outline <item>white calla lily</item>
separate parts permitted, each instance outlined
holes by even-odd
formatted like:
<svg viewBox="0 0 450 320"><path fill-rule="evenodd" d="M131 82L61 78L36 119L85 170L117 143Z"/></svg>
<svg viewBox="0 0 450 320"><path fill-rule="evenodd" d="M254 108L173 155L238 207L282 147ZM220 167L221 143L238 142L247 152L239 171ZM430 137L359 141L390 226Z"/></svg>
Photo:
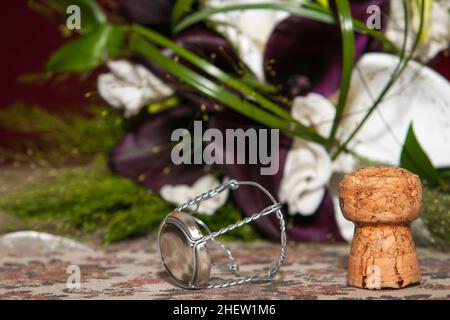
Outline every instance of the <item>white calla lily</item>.
<svg viewBox="0 0 450 320"><path fill-rule="evenodd" d="M190 186L188 185L165 185L161 188L160 193L161 197L166 200L177 205L180 205L196 197L201 194L210 190L220 184L217 178L211 175L205 175L197 180L197 181ZM218 209L224 205L230 191L226 190L212 198L201 202L198 209L198 212L211 215Z"/></svg>
<svg viewBox="0 0 450 320"><path fill-rule="evenodd" d="M450 44L450 1L446 0L427 0L425 3L425 16L424 29L422 35L422 39L415 53L415 58L419 59L423 62L427 62L435 56L439 52L448 48ZM404 35L404 13L402 1L391 1L390 15L387 26L386 33L387 38L400 45L403 41ZM414 12L414 16L409 26L408 39L407 43L410 50L417 35L418 23L420 15L420 10L419 5L413 6Z"/></svg>
<svg viewBox="0 0 450 320"><path fill-rule="evenodd" d="M402 149L410 124L413 123L415 135L435 167L445 167L450 166L450 85L448 81L431 69L418 63L411 61L402 74L387 94L383 101L372 114L349 145L350 149L359 155L372 160L392 165L398 165ZM373 98L377 97L388 81L398 62L398 57L392 55L379 53L371 53L363 56L357 64L358 71L354 70L349 97L342 125L342 131L348 133L353 130L373 103Z"/></svg>
<svg viewBox="0 0 450 320"><path fill-rule="evenodd" d="M210 21L214 22L216 30L224 35L236 48L241 58L257 77L260 81L264 81L263 56L266 44L273 30L278 23L290 15L286 12L273 10L251 9L253 10L234 11L222 13L218 13L210 17ZM255 3L276 2L283 3L290 2L290 0L203 0L202 5L206 8L219 8L224 6Z"/></svg>
<svg viewBox="0 0 450 320"><path fill-rule="evenodd" d="M111 61L107 63L110 73L102 74L98 77L98 87L99 93L105 101L113 107L125 110L125 116L128 117L137 114L143 106L153 100L159 100L167 97L173 94L173 90L159 79L146 68L141 65L131 63L125 60Z"/></svg>

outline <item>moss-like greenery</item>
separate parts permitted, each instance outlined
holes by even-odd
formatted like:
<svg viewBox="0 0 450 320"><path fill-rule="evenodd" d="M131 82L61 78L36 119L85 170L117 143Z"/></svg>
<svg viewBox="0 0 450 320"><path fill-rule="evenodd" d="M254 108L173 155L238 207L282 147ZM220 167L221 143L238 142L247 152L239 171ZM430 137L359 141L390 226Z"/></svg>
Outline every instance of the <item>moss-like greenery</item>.
<svg viewBox="0 0 450 320"><path fill-rule="evenodd" d="M422 217L424 222L430 231L433 238L432 241L438 246L446 249L450 249L450 194L437 188L430 188L426 185L424 185L423 192L423 212Z"/></svg>
<svg viewBox="0 0 450 320"><path fill-rule="evenodd" d="M0 197L0 232L26 228L85 238L101 239L103 243L109 243L132 236L155 231L166 214L175 208L155 194L129 180L112 174L106 167L104 158L123 133L122 117L115 111L103 108L92 108L88 115L68 114L55 114L38 107L17 104L0 111L0 129L6 129L23 138L12 141L0 148L0 163L13 161L20 168L24 166L36 168L24 171L36 176L32 183L14 184L14 192L3 193ZM213 231L243 218L233 203L230 201L213 216L200 215ZM259 236L251 227L247 225L227 235L228 238L252 240ZM103 159L90 165L69 169L55 169L55 167L90 163L94 159Z"/></svg>
<svg viewBox="0 0 450 320"><path fill-rule="evenodd" d="M4 215L0 220L8 224L3 230L11 231L17 229L29 228L87 239L99 239L106 244L130 237L156 231L162 218L175 207L168 203L155 194L129 180L112 174L105 166L105 161L101 160L89 166L66 169L52 169L46 172L45 178L41 177L31 184L24 183L15 188L14 192L6 193L0 196L0 212ZM423 197L424 201L423 220L430 231L435 245L444 248L450 248L450 194L429 187L425 183ZM212 216L200 215L199 217L209 225L213 231L242 219L242 215L230 199L225 206ZM251 241L261 237L251 225L246 225L226 235L227 238Z"/></svg>
<svg viewBox="0 0 450 320"><path fill-rule="evenodd" d="M26 226L35 230L47 231L86 238L92 237L101 239L106 244L132 236L145 234L156 230L164 216L175 207L168 203L155 194L137 185L130 180L113 175L100 163L83 168L63 169L53 172L53 177L46 181L22 186L13 193L0 196L0 210L8 215L12 215L21 219ZM206 222L212 230L216 230L231 223L243 219L239 211L230 200L225 206L212 216L201 215L200 218ZM253 240L259 237L251 226L247 225L228 234L228 238L247 240Z"/></svg>
<svg viewBox="0 0 450 320"><path fill-rule="evenodd" d="M72 113L55 114L36 106L30 106L19 103L0 111L0 129L13 133L18 138L9 140L0 146L0 163L9 161L13 161L19 164L35 163L39 165L64 165L72 163L85 163L98 155L106 155L123 133L122 119L117 111L104 108L92 108L84 115Z"/></svg>
<svg viewBox="0 0 450 320"><path fill-rule="evenodd" d="M120 137L123 132L122 117L113 111L102 108L92 109L88 115L63 114L59 115L52 114L38 107L33 107L17 104L8 109L0 111L0 127L24 135L25 139L18 139L9 143L6 149L0 147L0 163L4 160L11 160L19 164L36 164L32 173L39 176L31 183L19 184L3 180L3 184L14 185L14 191L0 193L0 233L26 228L86 238L101 239L105 244L132 236L155 231L163 217L175 207L163 200L157 195L137 185L130 180L113 175L106 167L104 157ZM423 220L430 231L435 245L445 248L450 248L450 196L449 191L431 187L425 182ZM200 215L212 230L217 230L243 218L231 200L213 216ZM259 238L259 234L248 224L229 234L225 237L249 241ZM51 169L55 167L89 163L96 158L103 159L90 165L69 169ZM373 165L372 163L360 158L360 164Z"/></svg>

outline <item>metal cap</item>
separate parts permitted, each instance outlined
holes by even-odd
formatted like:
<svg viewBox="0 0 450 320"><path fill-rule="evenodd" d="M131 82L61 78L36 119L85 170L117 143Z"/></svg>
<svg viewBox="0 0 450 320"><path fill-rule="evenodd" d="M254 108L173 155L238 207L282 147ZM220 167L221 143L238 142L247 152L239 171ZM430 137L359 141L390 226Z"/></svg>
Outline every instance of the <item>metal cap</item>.
<svg viewBox="0 0 450 320"><path fill-rule="evenodd" d="M198 225L190 214L180 211L173 211L165 218L160 227L158 238L159 249L163 264L170 276L176 283L185 288L193 289L205 286L209 280L211 267L210 258L206 249L206 242L197 243L203 236L203 235Z"/></svg>

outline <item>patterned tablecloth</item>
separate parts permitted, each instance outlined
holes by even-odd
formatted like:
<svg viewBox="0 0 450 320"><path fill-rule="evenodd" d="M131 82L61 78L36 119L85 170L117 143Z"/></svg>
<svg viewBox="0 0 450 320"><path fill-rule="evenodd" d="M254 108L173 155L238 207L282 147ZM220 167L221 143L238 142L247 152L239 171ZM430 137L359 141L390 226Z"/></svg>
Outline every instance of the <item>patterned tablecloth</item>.
<svg viewBox="0 0 450 320"><path fill-rule="evenodd" d="M165 273L161 267L154 239L137 239L116 244L106 248L89 249L77 248L72 250L41 252L20 252L13 250L0 249L0 299L240 299L450 299L450 254L423 248L418 249L423 279L421 284L399 290L363 290L346 286L346 266L349 247L345 245L290 245L288 249L286 263L274 281L246 285L244 291L241 286L222 289L190 291L178 288L169 282ZM266 267L276 257L278 248L276 244L259 242L250 244L230 243L238 260L242 265L241 272L249 272ZM66 272L69 265L79 266L81 283L79 288L67 288L66 283L70 274Z"/></svg>

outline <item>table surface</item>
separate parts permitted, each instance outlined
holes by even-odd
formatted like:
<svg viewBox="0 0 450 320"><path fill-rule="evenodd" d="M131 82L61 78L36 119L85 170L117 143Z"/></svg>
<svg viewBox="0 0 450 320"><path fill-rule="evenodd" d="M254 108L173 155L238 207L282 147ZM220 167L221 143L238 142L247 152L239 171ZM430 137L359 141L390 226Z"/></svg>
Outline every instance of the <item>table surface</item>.
<svg viewBox="0 0 450 320"><path fill-rule="evenodd" d="M346 269L349 245L289 244L287 253L286 262L275 280L245 285L245 290L240 286L223 289L183 290L171 284L162 268L153 238L141 238L115 244L105 248L100 247L95 249L79 248L68 250L22 252L0 248L0 299L236 299L240 300L245 299L450 299L450 254L423 248L418 248L423 278L421 284L397 290L368 290L353 288L346 285ZM278 254L278 246L273 243L260 242L247 244L233 242L229 244L242 267L242 273L261 270L267 267ZM80 269L80 288L68 289L67 284L69 265L77 265ZM220 258L214 253L215 260Z"/></svg>

